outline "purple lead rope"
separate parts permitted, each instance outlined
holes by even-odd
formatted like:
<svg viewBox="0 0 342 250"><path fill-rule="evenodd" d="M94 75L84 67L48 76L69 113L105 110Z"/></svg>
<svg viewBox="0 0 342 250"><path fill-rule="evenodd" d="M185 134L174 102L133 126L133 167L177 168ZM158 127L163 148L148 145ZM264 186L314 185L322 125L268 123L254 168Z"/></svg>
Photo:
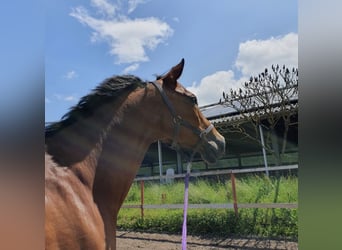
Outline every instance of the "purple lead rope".
<svg viewBox="0 0 342 250"><path fill-rule="evenodd" d="M188 171L185 177L185 183L184 200L183 218L182 235L182 250L186 250L187 246L187 217L188 199L188 194L189 178L190 174Z"/></svg>
<svg viewBox="0 0 342 250"><path fill-rule="evenodd" d="M185 181L184 200L183 216L182 235L182 250L186 250L187 246L187 218L188 200L188 196L189 180L191 168L191 164L194 156L195 155L195 151L194 151L191 156L189 161L187 165L187 172L185 177Z"/></svg>

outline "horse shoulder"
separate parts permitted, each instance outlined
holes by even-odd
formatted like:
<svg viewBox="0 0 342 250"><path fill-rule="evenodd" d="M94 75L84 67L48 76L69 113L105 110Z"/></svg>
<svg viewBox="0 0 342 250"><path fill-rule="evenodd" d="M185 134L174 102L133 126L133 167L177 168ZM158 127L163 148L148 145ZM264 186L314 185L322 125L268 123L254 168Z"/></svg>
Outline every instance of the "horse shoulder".
<svg viewBox="0 0 342 250"><path fill-rule="evenodd" d="M93 200L92 194L76 177L68 168L59 167L48 159L45 171L45 222L46 244L46 249L104 249L104 227L103 222L97 207Z"/></svg>

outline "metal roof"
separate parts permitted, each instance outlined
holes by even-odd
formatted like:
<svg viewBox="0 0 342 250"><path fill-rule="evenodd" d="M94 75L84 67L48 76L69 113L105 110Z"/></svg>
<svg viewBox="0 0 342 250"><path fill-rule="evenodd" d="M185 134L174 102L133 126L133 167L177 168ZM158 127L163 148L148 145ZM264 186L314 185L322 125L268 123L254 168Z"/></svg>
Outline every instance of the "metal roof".
<svg viewBox="0 0 342 250"><path fill-rule="evenodd" d="M214 124L217 124L226 122L232 120L237 120L245 118L235 109L230 106L226 103L224 102L220 102L222 103L217 103L200 107L199 108L205 117L209 120ZM292 99L290 103L286 105L288 111L292 109L291 104L297 103L299 99ZM272 108L273 112L276 113L280 111L280 110L277 104L275 104Z"/></svg>
<svg viewBox="0 0 342 250"><path fill-rule="evenodd" d="M232 107L229 103L225 101L221 102L221 99L220 102L200 107L199 108L205 117L210 120L215 120L215 118L219 118L226 117L224 118L235 116L239 116L239 111ZM238 99L234 99L233 102L235 106L239 109L240 107L243 111L245 109L241 107L241 105L240 101L243 99L249 99L254 100L256 94L252 94L252 95L241 97ZM282 102L279 96L275 96L272 100L270 104L276 113L277 110L276 107ZM290 96L288 100L289 103L285 105L287 106L291 103L298 103L298 92ZM255 108L258 108L262 109L260 101L257 101L258 107ZM248 111L251 112L254 107L250 106L251 110ZM291 87L284 87L284 91L285 90Z"/></svg>
<svg viewBox="0 0 342 250"><path fill-rule="evenodd" d="M235 114L236 112L237 111L233 108L223 104L224 103L215 103L217 104L213 104L201 107L200 108L201 111L206 118L209 119L220 116L225 116L231 114Z"/></svg>

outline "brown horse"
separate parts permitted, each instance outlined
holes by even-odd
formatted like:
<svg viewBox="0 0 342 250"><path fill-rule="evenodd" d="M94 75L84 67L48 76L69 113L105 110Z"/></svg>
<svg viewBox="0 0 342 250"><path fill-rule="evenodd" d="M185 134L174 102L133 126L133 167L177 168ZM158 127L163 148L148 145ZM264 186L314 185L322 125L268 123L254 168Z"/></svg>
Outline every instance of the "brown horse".
<svg viewBox="0 0 342 250"><path fill-rule="evenodd" d="M46 189L45 193L46 215L45 229L46 233L46 249L116 249L116 222L118 212L127 194L145 154L150 144L158 140L171 143L175 147L198 151L206 162L214 162L225 150L225 140L201 113L198 108L195 96L187 90L177 81L183 71L184 59L166 74L153 83L146 83L134 76L113 77L106 80L91 93L81 99L79 103L66 114L61 121L46 127Z"/></svg>

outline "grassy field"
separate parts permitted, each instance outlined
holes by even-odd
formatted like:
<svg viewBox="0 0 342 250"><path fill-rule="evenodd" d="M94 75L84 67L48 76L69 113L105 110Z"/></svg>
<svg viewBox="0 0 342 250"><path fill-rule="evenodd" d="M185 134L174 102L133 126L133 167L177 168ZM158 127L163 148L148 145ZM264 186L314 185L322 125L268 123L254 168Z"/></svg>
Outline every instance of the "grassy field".
<svg viewBox="0 0 342 250"><path fill-rule="evenodd" d="M234 211L230 209L189 209L188 216L188 230L189 234L200 235L206 235L210 234L219 236L226 235L276 237L274 238L284 237L293 239L297 239L298 227L297 209L239 209L239 217L236 217ZM298 202L298 178L292 176L275 178L262 175L244 175L244 177L237 176L236 180L237 198L239 203L267 203ZM140 209L121 209L118 219L118 227L122 229L131 230L139 230L169 233L181 233L182 219L183 212L182 209L175 210L165 209L153 209L145 210L144 220L140 218ZM230 180L197 180L195 179L190 181L189 192L189 203L197 204L202 203L233 203ZM152 183L145 183L145 204L183 204L184 182L174 182L176 183L163 185ZM125 204L140 204L140 187L138 183L134 183L125 201Z"/></svg>

